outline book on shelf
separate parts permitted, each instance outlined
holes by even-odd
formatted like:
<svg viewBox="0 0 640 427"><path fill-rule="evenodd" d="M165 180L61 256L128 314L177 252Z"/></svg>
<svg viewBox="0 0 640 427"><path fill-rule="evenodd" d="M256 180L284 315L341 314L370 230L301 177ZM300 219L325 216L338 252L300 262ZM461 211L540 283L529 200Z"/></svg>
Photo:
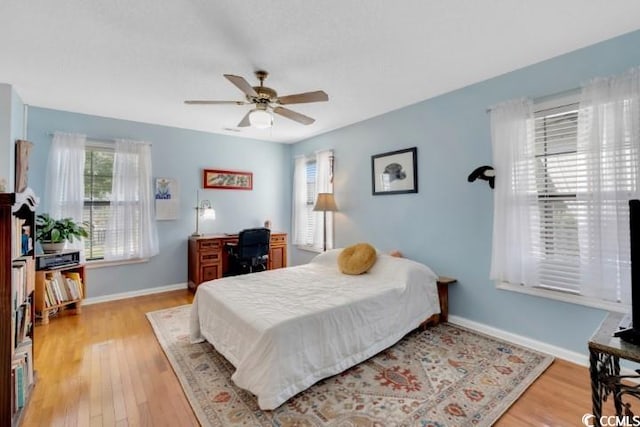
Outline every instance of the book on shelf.
<svg viewBox="0 0 640 427"><path fill-rule="evenodd" d="M18 217L13 216L12 231L11 255L13 259L18 258L23 255L22 242L23 226L25 226L26 220Z"/></svg>
<svg viewBox="0 0 640 427"><path fill-rule="evenodd" d="M82 280L80 273L76 272L64 272L64 276L69 280L72 286L74 295L75 295L75 299L84 299L83 291Z"/></svg>
<svg viewBox="0 0 640 427"><path fill-rule="evenodd" d="M25 406L29 391L29 387L34 383L33 364L33 347L31 339L27 339L17 347L12 360L12 406L15 413Z"/></svg>
<svg viewBox="0 0 640 427"><path fill-rule="evenodd" d="M62 274L58 271L46 273L44 281L44 297L45 307L50 307L72 301L76 301L83 298L83 293L82 282L80 274L76 272L66 272Z"/></svg>
<svg viewBox="0 0 640 427"><path fill-rule="evenodd" d="M24 302L27 296L27 263L25 259L13 260L12 267L12 290L13 306L14 310L21 304Z"/></svg>
<svg viewBox="0 0 640 427"><path fill-rule="evenodd" d="M29 385L33 384L34 380L33 359L33 342L31 338L27 337L19 345L16 349L14 356L14 361L17 357L17 359L24 360L27 367L27 384Z"/></svg>
<svg viewBox="0 0 640 427"><path fill-rule="evenodd" d="M66 277L65 278L65 285L67 289L68 292L73 300L78 300L79 296L77 290L76 283L73 279Z"/></svg>
<svg viewBox="0 0 640 427"><path fill-rule="evenodd" d="M18 409L24 407L25 401L25 389L24 384L25 380L24 371L24 364L18 364L16 368L16 379L17 377L16 385L17 383L16 392L16 405Z"/></svg>

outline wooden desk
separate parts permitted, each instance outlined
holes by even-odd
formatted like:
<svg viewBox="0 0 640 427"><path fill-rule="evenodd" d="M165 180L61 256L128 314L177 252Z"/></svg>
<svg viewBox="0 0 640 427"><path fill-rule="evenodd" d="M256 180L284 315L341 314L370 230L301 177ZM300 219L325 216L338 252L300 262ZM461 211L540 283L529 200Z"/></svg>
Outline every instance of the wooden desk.
<svg viewBox="0 0 640 427"><path fill-rule="evenodd" d="M227 272L229 268L229 262L228 255L224 246L227 243L237 243L238 239L238 235L208 235L206 236L190 236L188 244L188 283L189 289L195 292L197 286L203 282L223 277L223 274ZM287 234L279 232L272 232L270 242L268 265L268 269L273 269L282 268L287 266Z"/></svg>
<svg viewBox="0 0 640 427"><path fill-rule="evenodd" d="M619 338L611 336L617 329L623 317L622 313L610 313L588 343L590 358L590 372L592 392L592 402L593 426L601 426L602 405L610 393L613 399L616 416L621 417L633 414L629 397L635 398L633 403L637 405L640 398L640 386L623 380L628 379L638 379L640 376L636 375L625 376L620 374L620 358L640 364L640 346L623 341Z"/></svg>

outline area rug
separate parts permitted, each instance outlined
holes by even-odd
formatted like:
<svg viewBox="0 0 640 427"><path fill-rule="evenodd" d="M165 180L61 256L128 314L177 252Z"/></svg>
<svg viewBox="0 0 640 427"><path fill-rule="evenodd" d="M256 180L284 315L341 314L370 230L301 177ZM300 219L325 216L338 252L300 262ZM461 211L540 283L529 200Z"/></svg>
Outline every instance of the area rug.
<svg viewBox="0 0 640 427"><path fill-rule="evenodd" d="M374 427L409 426L490 426L552 362L553 357L446 323L421 331L416 330L388 349L344 372L319 382L272 411L261 411L253 394L235 386L230 378L235 368L208 343L193 344L189 342L189 324L190 304L146 314L175 372L200 423L204 426L275 426L286 427L329 426Z"/></svg>

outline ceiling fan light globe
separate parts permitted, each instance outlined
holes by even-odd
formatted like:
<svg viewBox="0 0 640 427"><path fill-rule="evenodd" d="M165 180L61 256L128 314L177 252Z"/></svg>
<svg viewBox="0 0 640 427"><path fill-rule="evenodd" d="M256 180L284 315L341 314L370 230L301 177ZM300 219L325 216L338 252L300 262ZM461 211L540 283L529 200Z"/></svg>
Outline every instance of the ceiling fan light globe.
<svg viewBox="0 0 640 427"><path fill-rule="evenodd" d="M250 112L249 116L249 120L252 127L259 129L264 129L269 128L273 126L273 117L271 113L267 111L260 109L255 109Z"/></svg>

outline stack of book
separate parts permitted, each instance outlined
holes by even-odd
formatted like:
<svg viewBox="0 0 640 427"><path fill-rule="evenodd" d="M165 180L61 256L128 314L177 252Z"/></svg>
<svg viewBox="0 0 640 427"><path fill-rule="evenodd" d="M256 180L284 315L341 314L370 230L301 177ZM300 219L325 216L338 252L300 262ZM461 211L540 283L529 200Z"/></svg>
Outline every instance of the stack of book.
<svg viewBox="0 0 640 427"><path fill-rule="evenodd" d="M17 258L23 255L22 245L22 241L23 227L26 221L24 219L13 216L12 232L13 232L11 255L12 258Z"/></svg>
<svg viewBox="0 0 640 427"><path fill-rule="evenodd" d="M22 256L22 247L13 240L12 253L17 256L12 260L11 280L12 316L11 320L12 332L11 337L13 352L11 367L12 401L12 410L14 414L25 406L29 390L34 381L32 329L33 325L33 312L32 308L35 279L34 259ZM18 221L14 226L18 231L24 226L24 220L13 219Z"/></svg>
<svg viewBox="0 0 640 427"><path fill-rule="evenodd" d="M33 266L33 259L27 258L20 258L13 261L12 266L12 285L13 307L14 311L21 304L25 302L33 290L34 282L34 278L32 276L34 271Z"/></svg>
<svg viewBox="0 0 640 427"><path fill-rule="evenodd" d="M12 362L12 366L11 377L13 389L13 413L15 413L25 406L29 390L34 382L33 357L33 347L32 340L28 337L19 343L15 350Z"/></svg>
<svg viewBox="0 0 640 427"><path fill-rule="evenodd" d="M70 272L62 273L57 271L47 273L45 277L45 307L52 307L67 302L81 300L84 296L81 278L79 273L75 272Z"/></svg>

